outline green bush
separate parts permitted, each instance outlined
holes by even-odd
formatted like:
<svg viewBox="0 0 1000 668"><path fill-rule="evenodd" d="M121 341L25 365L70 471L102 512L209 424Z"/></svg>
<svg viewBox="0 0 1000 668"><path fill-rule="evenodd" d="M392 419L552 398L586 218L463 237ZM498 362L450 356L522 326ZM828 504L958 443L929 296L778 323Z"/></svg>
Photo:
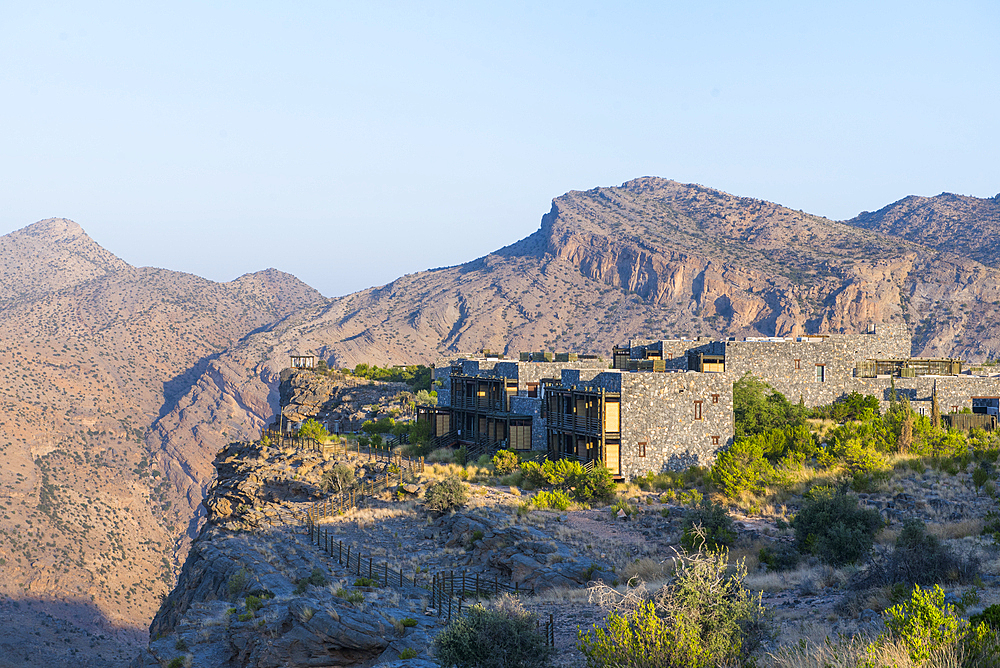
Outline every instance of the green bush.
<svg viewBox="0 0 1000 668"><path fill-rule="evenodd" d="M336 464L331 470L324 473L321 478L320 486L323 492L327 492L333 490L340 492L347 490L355 482L355 472L354 468L343 464Z"/></svg>
<svg viewBox="0 0 1000 668"><path fill-rule="evenodd" d="M566 483L570 492L576 500L585 503L591 502L608 503L613 499L616 491L616 485L609 469L602 465L596 465L590 472L584 471L567 479Z"/></svg>
<svg viewBox="0 0 1000 668"><path fill-rule="evenodd" d="M504 476L512 474L518 467L519 459L517 453L507 450L500 450L493 456L492 461L495 474L499 476Z"/></svg>
<svg viewBox="0 0 1000 668"><path fill-rule="evenodd" d="M838 566L858 561L870 552L876 534L884 526L878 511L860 508L856 500L841 492L837 492L828 487L816 487L808 493L801 509L792 521L798 547L800 551L812 553L830 565Z"/></svg>
<svg viewBox="0 0 1000 668"><path fill-rule="evenodd" d="M467 487L458 477L452 476L429 486L425 493L424 504L430 511L443 512L466 505L468 498Z"/></svg>
<svg viewBox="0 0 1000 668"><path fill-rule="evenodd" d="M594 501L601 502L610 502L615 493L615 484L611 473L605 466L597 465L589 472L578 461L561 459L556 461L546 460L542 463L534 462L525 462L520 465L522 480L533 487L558 487L571 494L574 499L583 503Z"/></svg>
<svg viewBox="0 0 1000 668"><path fill-rule="evenodd" d="M418 623L416 619L411 617L407 617L402 620L401 621L402 626L408 628L417 626Z"/></svg>
<svg viewBox="0 0 1000 668"><path fill-rule="evenodd" d="M763 547L759 552L759 562L767 566L770 571L784 571L794 569L800 562L802 555L792 544L786 543L777 543Z"/></svg>
<svg viewBox="0 0 1000 668"><path fill-rule="evenodd" d="M340 588L335 592L335 596L343 599L351 603L360 603L364 601L364 596L362 592L354 590L350 591Z"/></svg>
<svg viewBox="0 0 1000 668"><path fill-rule="evenodd" d="M886 612L887 618L885 623L891 638L903 641L907 647L911 658L917 665L926 661L934 651L946 645L958 642L963 625L955 615L953 606L945 603L945 592L936 584L933 590L922 590L919 585L915 585L909 600L889 608Z"/></svg>
<svg viewBox="0 0 1000 668"><path fill-rule="evenodd" d="M964 580L974 576L979 563L959 558L935 536L926 532L926 527L920 520L912 519L906 522L896 542L894 550L888 559L887 576L888 583L925 584Z"/></svg>
<svg viewBox="0 0 1000 668"><path fill-rule="evenodd" d="M309 585L318 586L324 586L328 583L327 579L320 568L317 567L312 570L310 576L299 579L296 584L295 594L300 594L304 593Z"/></svg>
<svg viewBox="0 0 1000 668"><path fill-rule="evenodd" d="M560 490L547 491L543 490L537 493L531 500L532 504L540 509L544 509L548 508L563 511L567 510L570 506L571 500L569 496Z"/></svg>
<svg viewBox="0 0 1000 668"><path fill-rule="evenodd" d="M358 577L355 581L353 586L358 587L379 587L380 583L377 579L365 577Z"/></svg>
<svg viewBox="0 0 1000 668"><path fill-rule="evenodd" d="M972 615L969 619L970 623L974 626L978 625L982 623L996 631L1000 631L1000 604L994 604L984 609L981 613Z"/></svg>
<svg viewBox="0 0 1000 668"><path fill-rule="evenodd" d="M549 646L546 639L537 627L537 616L526 611L516 599L504 595L488 608L478 604L471 607L466 615L454 619L433 641L435 659L442 667L473 668L541 668L550 664L555 649Z"/></svg>
<svg viewBox="0 0 1000 668"><path fill-rule="evenodd" d="M712 469L712 479L728 498L737 498L742 491L762 492L775 473L773 468L765 456L766 436L758 434L737 440L728 448L720 452Z"/></svg>
<svg viewBox="0 0 1000 668"><path fill-rule="evenodd" d="M743 665L769 633L765 612L758 596L753 596L742 584L747 572L742 561L730 570L727 550L720 550L693 554L679 563L674 580L634 609L608 615L603 629L595 625L587 634L580 630L578 647L586 657L588 668L610 668L620 666L640 666L644 668L714 668L721 665Z"/></svg>
<svg viewBox="0 0 1000 668"><path fill-rule="evenodd" d="M330 436L326 428L320 423L314 419L310 418L303 423L297 431L297 435L303 438L311 438L321 443L325 442Z"/></svg>
<svg viewBox="0 0 1000 668"><path fill-rule="evenodd" d="M701 549L714 550L722 546L730 546L736 539L733 521L724 506L712 503L707 498L703 498L699 507L688 512L683 522L683 532L680 545L689 551L695 551Z"/></svg>
<svg viewBox="0 0 1000 668"><path fill-rule="evenodd" d="M416 658L418 654L416 650L412 647L408 647L403 649L399 656L400 660L407 660L411 659Z"/></svg>

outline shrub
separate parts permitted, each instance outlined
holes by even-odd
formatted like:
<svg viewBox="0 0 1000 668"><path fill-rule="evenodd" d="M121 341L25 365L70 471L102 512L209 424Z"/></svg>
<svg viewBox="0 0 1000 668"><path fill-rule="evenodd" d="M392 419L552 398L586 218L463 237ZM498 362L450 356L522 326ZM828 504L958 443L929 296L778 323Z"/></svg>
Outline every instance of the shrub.
<svg viewBox="0 0 1000 668"><path fill-rule="evenodd" d="M365 577L358 577L355 581L353 586L358 587L380 587L380 582L376 579Z"/></svg>
<svg viewBox="0 0 1000 668"><path fill-rule="evenodd" d="M364 601L364 596L362 592L358 591L350 591L340 588L335 592L335 596L343 599L351 603L360 603Z"/></svg>
<svg viewBox="0 0 1000 668"><path fill-rule="evenodd" d="M303 423L298 430L297 435L303 438L311 438L321 443L325 442L330 436L326 428L320 423L314 419L310 418Z"/></svg>
<svg viewBox="0 0 1000 668"><path fill-rule="evenodd" d="M429 486L425 493L425 507L432 511L439 512L444 512L451 509L464 506L468 499L467 486L456 477L452 476Z"/></svg>
<svg viewBox="0 0 1000 668"><path fill-rule="evenodd" d="M317 567L312 570L310 576L299 579L296 584L295 594L300 594L304 593L308 585L319 586L325 586L328 582L321 569Z"/></svg>
<svg viewBox="0 0 1000 668"><path fill-rule="evenodd" d="M772 571L784 571L793 569L797 566L801 559L801 554L792 544L786 543L775 543L775 544L763 547L760 551L758 557L760 562L764 564Z"/></svg>
<svg viewBox="0 0 1000 668"><path fill-rule="evenodd" d="M537 629L537 615L527 612L515 598L503 596L488 608L478 604L471 607L466 615L455 619L433 640L434 654L440 666L464 668L531 668L548 666L555 651L548 643L544 635Z"/></svg>
<svg viewBox="0 0 1000 668"><path fill-rule="evenodd" d="M595 465L591 471L583 471L568 478L566 484L575 499L584 503L594 501L604 503L608 503L614 498L616 487L610 470L602 465Z"/></svg>
<svg viewBox="0 0 1000 668"><path fill-rule="evenodd" d="M812 553L831 565L838 566L858 561L870 552L876 535L883 525L880 515L877 511L859 508L856 500L841 492L836 492L828 487L816 487L808 493L802 508L792 521L798 550Z"/></svg>
<svg viewBox="0 0 1000 668"><path fill-rule="evenodd" d="M418 623L416 619L411 617L407 617L402 620L401 621L402 626L408 628L417 626Z"/></svg>
<svg viewBox="0 0 1000 668"><path fill-rule="evenodd" d="M246 567L242 567L232 574L227 581L227 587L230 598L234 598L245 589L249 581L249 572Z"/></svg>
<svg viewBox="0 0 1000 668"><path fill-rule="evenodd" d="M517 453L507 450L500 450L493 456L492 460L495 474L499 476L504 476L509 475L515 471L518 467L519 459Z"/></svg>
<svg viewBox="0 0 1000 668"><path fill-rule="evenodd" d="M962 580L972 576L977 569L978 564L970 560L961 560L935 536L927 533L925 525L920 520L912 519L906 522L896 542L894 550L888 561L887 576L888 583L923 584Z"/></svg>
<svg viewBox="0 0 1000 668"><path fill-rule="evenodd" d="M595 465L591 471L587 471L578 461L561 459L556 461L546 460L542 463L534 462L525 462L520 465L522 480L533 487L558 487L569 493L578 501L586 503L591 501L610 502L615 493L615 485L611 472L602 465Z"/></svg>
<svg viewBox="0 0 1000 668"><path fill-rule="evenodd" d="M997 631L1000 631L1000 604L993 604L985 609L980 613L972 615L969 619L970 623L975 626L981 623Z"/></svg>
<svg viewBox="0 0 1000 668"><path fill-rule="evenodd" d="M619 511L623 512L627 518L631 518L631 516L637 512L638 508L628 503L627 499L619 499L616 503L611 506L611 513L613 518L618 516Z"/></svg>
<svg viewBox="0 0 1000 668"><path fill-rule="evenodd" d="M325 492L335 489L339 492L343 492L353 484L355 480L355 472L353 468L344 464L336 464L331 470L324 473L320 483L321 489Z"/></svg>
<svg viewBox="0 0 1000 668"><path fill-rule="evenodd" d="M403 649L399 656L400 660L406 660L416 658L418 654L416 650L412 647L408 647Z"/></svg>
<svg viewBox="0 0 1000 668"><path fill-rule="evenodd" d="M891 637L904 642L914 663L921 663L927 660L934 651L946 645L956 643L959 639L962 626L959 619L955 617L953 605L945 604L945 592L936 584L933 590L922 590L919 585L915 585L909 600L889 608L886 612L887 618L885 623Z"/></svg>
<svg viewBox="0 0 1000 668"><path fill-rule="evenodd" d="M729 546L736 540L733 521L724 506L712 503L707 498L703 498L699 507L687 513L683 523L683 534L681 540L681 546L690 551L701 549L715 550L721 546Z"/></svg>
<svg viewBox="0 0 1000 668"><path fill-rule="evenodd" d="M546 491L543 490L538 492L531 500L532 504L540 509L544 509L549 508L557 510L564 511L568 509L571 502L569 496L560 490Z"/></svg>
<svg viewBox="0 0 1000 668"><path fill-rule="evenodd" d="M737 440L732 446L720 452L712 469L712 479L728 498L737 498L743 490L756 493L764 490L767 483L773 476L773 468L764 456L766 437L756 435Z"/></svg>
<svg viewBox="0 0 1000 668"><path fill-rule="evenodd" d="M610 612L603 628L595 626L587 633L579 632L579 646L591 668L609 668L613 666L674 667L714 667L720 665L741 665L758 647L768 632L765 613L758 596L752 596L742 584L746 574L745 564L740 560L732 571L728 563L728 551L721 549L717 551L700 552L678 561L675 579L653 595L637 598L626 593L615 605L623 612ZM621 597L608 588L598 584L591 590L601 599Z"/></svg>

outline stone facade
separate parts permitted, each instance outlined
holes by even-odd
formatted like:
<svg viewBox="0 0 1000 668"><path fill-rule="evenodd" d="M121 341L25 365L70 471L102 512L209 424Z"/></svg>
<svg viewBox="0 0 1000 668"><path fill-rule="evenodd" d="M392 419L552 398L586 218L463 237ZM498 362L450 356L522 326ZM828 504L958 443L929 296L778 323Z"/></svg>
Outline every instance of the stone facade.
<svg viewBox="0 0 1000 668"><path fill-rule="evenodd" d="M717 452L731 444L734 433L732 384L738 377L725 373L670 372L661 373L628 372L613 370L599 373L583 381L576 372L563 371L562 386L601 390L620 395L620 471L615 471L627 480L651 472L657 473L667 470L681 470L693 465L707 465L713 462Z"/></svg>
<svg viewBox="0 0 1000 668"><path fill-rule="evenodd" d="M826 405L851 392L877 396L886 408L894 385L898 398L908 397L917 411L928 411L931 395L936 385L940 409L945 414L973 407L974 396L981 411L984 403L998 407L1000 394L1000 375L921 376L908 378L862 377L861 368L865 360L909 359L911 344L905 325L878 324L864 333L789 337L766 337L713 341L706 338L673 340L631 340L628 345L629 360L663 359L665 372L609 370L609 362L594 360L567 362L520 362L500 360L458 360L435 370L435 379L444 381L438 388L440 406L450 404L450 373L507 380L517 382L517 394L509 398L509 413L531 417L532 450L548 450L551 455L599 458L612 463L627 480L651 472L711 464L719 450L731 445L734 433L732 383L749 373L767 382L793 402L801 400L807 406ZM620 416L619 431L611 433L603 423L598 430L591 414L598 398L583 400L587 415L579 414L575 397L588 391L612 397ZM560 416L547 416L546 391L567 397ZM698 360L700 354L706 360L706 373L689 370L689 360ZM610 458L598 443L621 449L618 455ZM713 371L708 371L707 357L712 356ZM578 424L588 425L582 432Z"/></svg>

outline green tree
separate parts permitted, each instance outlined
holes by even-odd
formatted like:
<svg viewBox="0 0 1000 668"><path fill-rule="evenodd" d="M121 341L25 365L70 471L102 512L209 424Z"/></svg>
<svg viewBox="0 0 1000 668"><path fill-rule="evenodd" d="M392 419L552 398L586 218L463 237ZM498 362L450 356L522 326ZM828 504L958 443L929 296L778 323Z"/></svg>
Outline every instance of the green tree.
<svg viewBox="0 0 1000 668"><path fill-rule="evenodd" d="M298 436L304 438L310 438L315 440L320 443L326 442L330 435L326 428L320 423L311 417L301 425L297 432Z"/></svg>
<svg viewBox="0 0 1000 668"><path fill-rule="evenodd" d="M736 441L744 437L795 424L803 424L807 411L802 404L791 404L785 396L763 381L748 373L733 384L733 396L735 431Z"/></svg>

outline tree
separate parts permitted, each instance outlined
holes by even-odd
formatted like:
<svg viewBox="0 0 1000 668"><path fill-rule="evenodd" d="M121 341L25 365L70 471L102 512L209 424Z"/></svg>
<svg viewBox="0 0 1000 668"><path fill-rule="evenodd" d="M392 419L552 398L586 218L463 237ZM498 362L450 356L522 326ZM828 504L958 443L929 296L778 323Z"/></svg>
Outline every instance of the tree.
<svg viewBox="0 0 1000 668"><path fill-rule="evenodd" d="M897 450L901 453L908 453L913 443L913 435L914 417L907 399L903 404L904 417L900 425L900 433L897 439Z"/></svg>
<svg viewBox="0 0 1000 668"><path fill-rule="evenodd" d="M940 428L941 424L941 418L938 400L936 381L935 381L933 386L932 395L931 418L932 426L935 428Z"/></svg>
<svg viewBox="0 0 1000 668"><path fill-rule="evenodd" d="M298 436L304 438L311 438L321 443L325 442L330 436L326 428L320 423L314 419L310 418L301 425L297 433Z"/></svg>
<svg viewBox="0 0 1000 668"><path fill-rule="evenodd" d="M334 489L342 493L355 481L355 472L353 468L343 464L337 464L331 470L324 473L321 479L321 489L325 492Z"/></svg>
<svg viewBox="0 0 1000 668"><path fill-rule="evenodd" d="M735 435L737 440L745 436L762 433L774 429L803 423L807 409L799 404L791 404L784 395L776 391L768 384L748 373L733 384L733 396Z"/></svg>

